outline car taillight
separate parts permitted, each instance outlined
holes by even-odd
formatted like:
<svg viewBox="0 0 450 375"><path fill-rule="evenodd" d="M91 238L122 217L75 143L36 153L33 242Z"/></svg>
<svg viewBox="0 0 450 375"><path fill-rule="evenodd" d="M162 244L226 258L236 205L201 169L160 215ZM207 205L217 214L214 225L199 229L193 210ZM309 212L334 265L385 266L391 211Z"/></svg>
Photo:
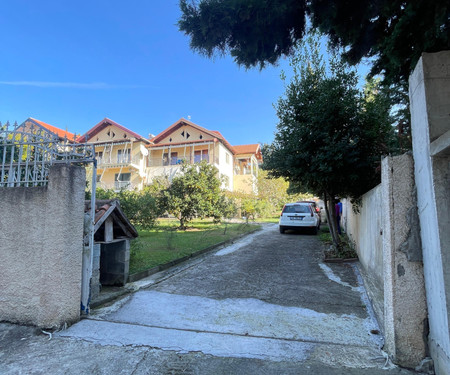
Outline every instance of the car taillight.
<svg viewBox="0 0 450 375"><path fill-rule="evenodd" d="M280 218L281 217L284 211L285 207L285 205L284 205L282 210L280 214Z"/></svg>
<svg viewBox="0 0 450 375"><path fill-rule="evenodd" d="M319 213L320 212L320 208L318 207L316 207L316 212Z"/></svg>

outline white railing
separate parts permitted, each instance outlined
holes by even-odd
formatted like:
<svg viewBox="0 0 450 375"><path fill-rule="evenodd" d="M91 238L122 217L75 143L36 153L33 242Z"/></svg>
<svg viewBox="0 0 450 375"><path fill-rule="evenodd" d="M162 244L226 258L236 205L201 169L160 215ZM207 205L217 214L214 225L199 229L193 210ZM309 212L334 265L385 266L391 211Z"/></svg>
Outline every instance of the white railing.
<svg viewBox="0 0 450 375"><path fill-rule="evenodd" d="M130 156L132 155L125 155L117 156L118 155L110 157L111 156L106 156L96 157L98 167L117 166L117 165L121 166L128 165L132 164L139 165L141 161L142 160L141 155L136 155L132 157Z"/></svg>
<svg viewBox="0 0 450 375"><path fill-rule="evenodd" d="M170 158L153 157L148 159L149 163L148 167L176 166L179 166L183 164L192 164L199 163L205 159L210 165L214 161L218 166L219 162L219 157L213 158L213 155L203 155L202 157L198 156L194 156L192 157L188 156L184 157L176 157L174 156Z"/></svg>

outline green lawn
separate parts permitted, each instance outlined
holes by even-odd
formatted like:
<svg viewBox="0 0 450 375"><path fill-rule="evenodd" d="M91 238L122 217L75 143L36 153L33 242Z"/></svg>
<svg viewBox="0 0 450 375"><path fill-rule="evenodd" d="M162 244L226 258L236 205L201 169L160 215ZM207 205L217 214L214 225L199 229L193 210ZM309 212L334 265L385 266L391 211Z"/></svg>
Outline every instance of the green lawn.
<svg viewBox="0 0 450 375"><path fill-rule="evenodd" d="M180 258L211 246L236 237L242 234L251 232L260 228L260 226L255 224L235 223L214 225L212 221L204 220L197 220L190 224L190 228L184 232L176 229L179 224L178 220L166 219L161 219L156 227L150 230L138 230L139 234L138 238L132 241L130 255L130 274L136 273L171 261Z"/></svg>
<svg viewBox="0 0 450 375"><path fill-rule="evenodd" d="M275 216L277 217L260 218L255 219L255 222L260 223L278 223L280 218L280 216Z"/></svg>

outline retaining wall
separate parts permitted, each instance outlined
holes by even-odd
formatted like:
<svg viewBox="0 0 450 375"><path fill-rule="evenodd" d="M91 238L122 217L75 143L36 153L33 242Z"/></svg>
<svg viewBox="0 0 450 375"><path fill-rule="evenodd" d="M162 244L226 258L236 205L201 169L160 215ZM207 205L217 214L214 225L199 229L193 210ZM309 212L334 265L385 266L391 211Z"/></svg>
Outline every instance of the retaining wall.
<svg viewBox="0 0 450 375"><path fill-rule="evenodd" d="M79 320L81 291L81 271L83 240L85 169L77 166L58 165L50 168L48 187L26 187L0 188L0 320L34 325L47 328L58 327L67 322L73 322Z"/></svg>

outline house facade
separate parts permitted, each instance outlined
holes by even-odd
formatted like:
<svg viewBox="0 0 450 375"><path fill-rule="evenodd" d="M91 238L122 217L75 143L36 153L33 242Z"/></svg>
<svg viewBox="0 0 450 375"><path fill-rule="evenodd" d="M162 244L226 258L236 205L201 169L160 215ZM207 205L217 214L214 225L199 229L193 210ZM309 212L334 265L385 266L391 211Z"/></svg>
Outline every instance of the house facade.
<svg viewBox="0 0 450 375"><path fill-rule="evenodd" d="M151 144L147 146L149 153L149 161L147 171L147 180L150 184L155 177L166 176L171 180L176 174L180 172L182 164L194 164L205 160L210 164L217 168L220 176L225 181L221 187L232 192L234 185L234 159L236 152L233 146L224 138L220 132L206 129L183 118L150 140Z"/></svg>
<svg viewBox="0 0 450 375"><path fill-rule="evenodd" d="M262 161L261 149L259 144L240 145L232 146L219 131L209 130L190 121L182 118L154 137L147 139L111 119L105 118L98 123L84 134L79 136L32 118L28 118L20 127L26 130L33 128L43 129L54 134L63 142L81 142L94 144L97 163L97 186L104 189L112 189L117 191L121 189L134 189L141 190L158 177L166 177L170 180L180 172L183 164L194 164L205 161L217 168L219 175L223 181L222 188L231 191L236 191L246 193L257 193L257 179L259 166Z"/></svg>
<svg viewBox="0 0 450 375"><path fill-rule="evenodd" d="M106 189L111 189L115 190L135 188L140 190L146 185L146 172L148 157L148 151L146 147L150 144L149 140L119 124L107 118L105 118L83 135L79 137L76 141L94 143L97 163L97 186Z"/></svg>
<svg viewBox="0 0 450 375"><path fill-rule="evenodd" d="M239 192L247 193L248 194L253 193L258 194L257 185L257 180L259 167L262 162L262 156L260 144L250 144L248 145L242 145L234 146L235 153L234 166L234 185L233 190Z"/></svg>

